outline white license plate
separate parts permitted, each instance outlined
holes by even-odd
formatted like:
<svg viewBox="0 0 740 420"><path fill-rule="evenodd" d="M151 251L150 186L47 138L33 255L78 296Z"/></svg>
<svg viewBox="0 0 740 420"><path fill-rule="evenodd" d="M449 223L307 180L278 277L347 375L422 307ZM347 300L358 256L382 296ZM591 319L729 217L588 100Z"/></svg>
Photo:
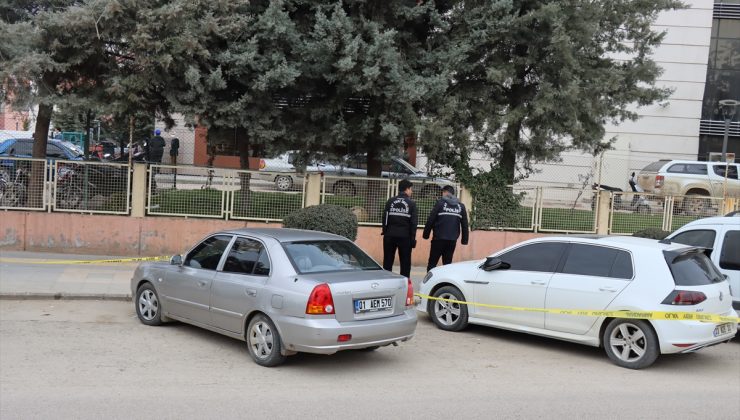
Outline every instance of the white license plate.
<svg viewBox="0 0 740 420"><path fill-rule="evenodd" d="M714 336L716 337L731 333L735 331L735 324L731 323L724 323L726 324L721 324L717 326L714 330Z"/></svg>
<svg viewBox="0 0 740 420"><path fill-rule="evenodd" d="M380 311L391 309L393 305L391 297L382 297L384 298L360 299L354 300L355 313L360 313Z"/></svg>

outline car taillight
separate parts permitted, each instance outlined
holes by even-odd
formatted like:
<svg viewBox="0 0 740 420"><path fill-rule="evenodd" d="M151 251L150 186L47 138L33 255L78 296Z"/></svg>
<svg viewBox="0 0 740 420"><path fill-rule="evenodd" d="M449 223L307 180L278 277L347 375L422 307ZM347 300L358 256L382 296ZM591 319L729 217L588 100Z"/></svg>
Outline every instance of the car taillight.
<svg viewBox="0 0 740 420"><path fill-rule="evenodd" d="M414 300L413 285L410 279L407 279L407 291L406 302L406 306L413 306Z"/></svg>
<svg viewBox="0 0 740 420"><path fill-rule="evenodd" d="M663 186L664 180L664 176L660 175L657 175L655 178L655 188L660 188Z"/></svg>
<svg viewBox="0 0 740 420"><path fill-rule="evenodd" d="M259 164L259 169L265 169L266 165L266 163L264 159L260 159Z"/></svg>
<svg viewBox="0 0 740 420"><path fill-rule="evenodd" d="M695 305L700 303L706 300L706 296L703 292L693 291L675 290L666 297L662 304L671 305Z"/></svg>
<svg viewBox="0 0 740 420"><path fill-rule="evenodd" d="M332 294L328 284L324 283L314 287L309 297L306 308L306 314L314 314L318 315L335 314Z"/></svg>

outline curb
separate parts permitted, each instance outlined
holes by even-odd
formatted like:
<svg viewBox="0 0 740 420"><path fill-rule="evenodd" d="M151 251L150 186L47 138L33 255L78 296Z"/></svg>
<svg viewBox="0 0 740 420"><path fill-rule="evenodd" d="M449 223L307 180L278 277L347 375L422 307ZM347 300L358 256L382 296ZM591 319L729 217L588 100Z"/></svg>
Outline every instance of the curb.
<svg viewBox="0 0 740 420"><path fill-rule="evenodd" d="M56 293L45 293L23 292L12 292L8 293L0 293L0 300L94 300L117 301L131 301L131 296L124 294L96 294L74 293L66 293L62 292Z"/></svg>

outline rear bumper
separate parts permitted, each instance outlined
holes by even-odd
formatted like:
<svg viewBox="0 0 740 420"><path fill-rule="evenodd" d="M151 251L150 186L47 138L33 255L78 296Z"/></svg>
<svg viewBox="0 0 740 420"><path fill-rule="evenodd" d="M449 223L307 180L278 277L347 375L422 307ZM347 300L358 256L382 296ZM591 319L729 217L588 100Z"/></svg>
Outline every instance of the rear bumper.
<svg viewBox="0 0 740 420"><path fill-rule="evenodd" d="M709 346L717 344L731 340L737 334L737 325L733 325L734 328L728 333L714 336L715 329L719 324L694 321L652 321L659 338L661 354L684 353L693 352ZM736 316L733 311L726 316Z"/></svg>
<svg viewBox="0 0 740 420"><path fill-rule="evenodd" d="M344 350L359 349L374 346L382 346L401 341L407 341L413 337L417 322L417 318L414 308L409 308L402 315L372 320L345 322L340 322L333 318L307 318L285 317L277 320L278 327L286 350L291 351L324 354L331 354ZM337 341L338 335L352 334L351 340L341 343Z"/></svg>

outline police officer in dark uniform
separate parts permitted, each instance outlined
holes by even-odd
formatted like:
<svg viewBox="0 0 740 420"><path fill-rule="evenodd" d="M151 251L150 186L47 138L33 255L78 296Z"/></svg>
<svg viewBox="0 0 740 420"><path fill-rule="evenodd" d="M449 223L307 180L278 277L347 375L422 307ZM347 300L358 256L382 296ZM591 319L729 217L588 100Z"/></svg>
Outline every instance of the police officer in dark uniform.
<svg viewBox="0 0 740 420"><path fill-rule="evenodd" d="M383 266L385 270L392 271L396 250L398 250L400 267L400 274L408 278L411 270L411 251L416 245L416 232L418 221L418 216L416 204L411 198L413 185L409 180L405 179L399 182L399 195L388 200L385 206L382 223L383 244L384 252Z"/></svg>
<svg viewBox="0 0 740 420"><path fill-rule="evenodd" d="M468 245L469 235L468 217L465 206L455 196L454 187L448 185L442 188L442 196L435 205L428 218L423 231L423 238L427 240L433 230L433 238L431 242L430 253L427 268L427 272L437 266L440 256L444 265L451 264L458 238L462 233L462 245Z"/></svg>
<svg viewBox="0 0 740 420"><path fill-rule="evenodd" d="M150 141L146 143L145 148L148 161L152 163L161 163L165 147L165 140L161 136L161 131L158 129L155 130L155 135Z"/></svg>

